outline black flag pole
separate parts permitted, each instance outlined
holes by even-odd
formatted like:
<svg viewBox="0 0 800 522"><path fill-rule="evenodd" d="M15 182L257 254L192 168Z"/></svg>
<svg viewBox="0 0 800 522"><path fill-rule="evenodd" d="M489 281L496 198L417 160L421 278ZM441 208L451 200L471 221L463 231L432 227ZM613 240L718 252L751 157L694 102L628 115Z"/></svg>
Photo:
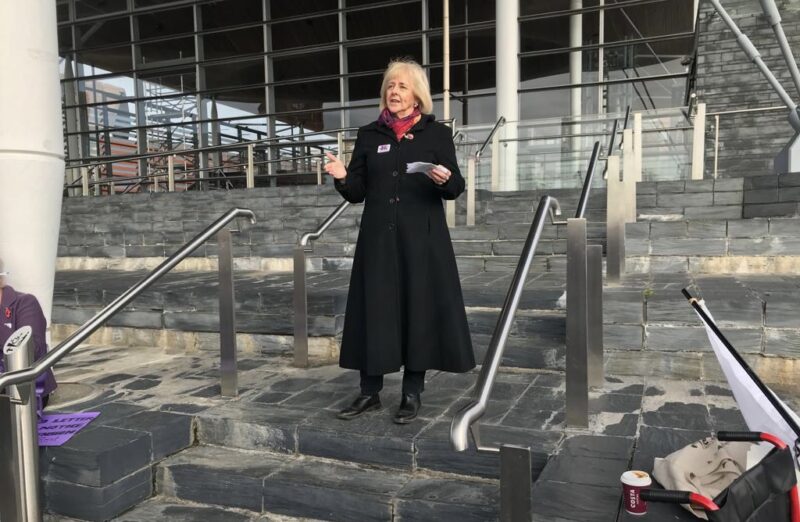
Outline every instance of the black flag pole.
<svg viewBox="0 0 800 522"><path fill-rule="evenodd" d="M688 300L694 309L722 342L731 355L744 370L753 382L766 397L787 424L795 433L798 439L796 443L800 444L800 427L793 416L787 411L785 407L768 387L761 380L722 333L714 322L700 305L698 299L692 297L688 290L684 287L681 291Z"/></svg>

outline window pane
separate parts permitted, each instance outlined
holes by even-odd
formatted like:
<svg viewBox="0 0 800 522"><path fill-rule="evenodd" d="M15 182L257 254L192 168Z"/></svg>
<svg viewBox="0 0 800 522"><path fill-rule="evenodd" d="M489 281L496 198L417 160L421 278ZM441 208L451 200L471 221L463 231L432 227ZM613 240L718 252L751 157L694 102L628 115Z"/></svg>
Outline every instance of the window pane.
<svg viewBox="0 0 800 522"><path fill-rule="evenodd" d="M356 101L373 100L377 104L379 103L380 91L382 76L381 74L359 77L352 77L348 79L349 100Z"/></svg>
<svg viewBox="0 0 800 522"><path fill-rule="evenodd" d="M402 5L350 12L346 14L347 35L348 39L355 39L373 36L381 36L399 33L409 32L421 29L421 8L413 4L402 4Z"/></svg>
<svg viewBox="0 0 800 522"><path fill-rule="evenodd" d="M144 14L136 17L138 25L139 38L144 39L157 37L176 36L182 34L192 33L194 29L192 7L186 7L186 8L167 10Z"/></svg>
<svg viewBox="0 0 800 522"><path fill-rule="evenodd" d="M97 67L109 71L128 71L132 69L132 64L131 47L127 45L79 52L77 58L78 62L95 65ZM93 74L88 72L84 74Z"/></svg>
<svg viewBox="0 0 800 522"><path fill-rule="evenodd" d="M141 44L140 49L143 64L148 64L171 60L176 60L194 57L195 50L193 37L186 37L173 40Z"/></svg>
<svg viewBox="0 0 800 522"><path fill-rule="evenodd" d="M310 55L294 55L286 57L276 57L273 61L273 70L276 81L281 81L322 76L336 75L339 73L338 50L318 52Z"/></svg>
<svg viewBox="0 0 800 522"><path fill-rule="evenodd" d="M304 0L302 1L285 1L271 2L271 18L276 19L306 14L311 14L322 11L336 10L338 6L337 0Z"/></svg>
<svg viewBox="0 0 800 522"><path fill-rule="evenodd" d="M256 27L254 28L240 29L203 35L205 57L208 59L259 53L263 52L263 27Z"/></svg>
<svg viewBox="0 0 800 522"><path fill-rule="evenodd" d="M125 11L127 6L127 0L105 0L99 2L95 0L76 0L76 18L82 18L113 13L118 12Z"/></svg>
<svg viewBox="0 0 800 522"><path fill-rule="evenodd" d="M261 59L252 61L228 63L210 66L205 66L206 84L207 89L213 89L238 86L239 85L252 85L264 83L264 63Z"/></svg>
<svg viewBox="0 0 800 522"><path fill-rule="evenodd" d="M335 80L328 81L310 82L295 85L275 87L275 98L277 110L281 112L302 111L297 113L280 116L280 120L297 125L303 125L306 129L321 130L324 124L323 114L320 109L339 104L339 82Z"/></svg>
<svg viewBox="0 0 800 522"><path fill-rule="evenodd" d="M338 42L338 25L336 16L310 18L289 22L272 24L272 44L274 50L279 50L319 44Z"/></svg>
<svg viewBox="0 0 800 522"><path fill-rule="evenodd" d="M126 43L130 41L130 26L129 19L127 17L82 24L77 25L77 41L76 43L78 48L96 47L112 44Z"/></svg>
<svg viewBox="0 0 800 522"><path fill-rule="evenodd" d="M402 42L396 42L381 44L377 44L366 46L352 47L347 50L348 56L348 70L352 72L375 71L384 71L391 59L407 57L415 60L420 64L422 60L422 44L419 38Z"/></svg>
<svg viewBox="0 0 800 522"><path fill-rule="evenodd" d="M230 26L262 21L262 3L259 1L247 0L228 0L209 3L201 6L202 22L204 29L225 27Z"/></svg>

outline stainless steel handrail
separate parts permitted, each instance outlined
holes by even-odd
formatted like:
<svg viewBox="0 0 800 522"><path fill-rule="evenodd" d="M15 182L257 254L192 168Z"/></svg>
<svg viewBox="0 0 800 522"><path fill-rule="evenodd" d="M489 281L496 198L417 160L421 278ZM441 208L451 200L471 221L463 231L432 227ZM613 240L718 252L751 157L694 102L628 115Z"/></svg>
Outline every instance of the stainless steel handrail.
<svg viewBox="0 0 800 522"><path fill-rule="evenodd" d="M506 117L501 116L497 121L479 149L476 151L475 156L476 163L480 163L480 158L484 150L488 144L492 139L498 128L506 123Z"/></svg>
<svg viewBox="0 0 800 522"><path fill-rule="evenodd" d="M298 245L305 246L309 245L309 241L319 239L330 226L344 211L351 203L347 201L343 201L323 222L316 231L307 233L302 236Z"/></svg>
<svg viewBox="0 0 800 522"><path fill-rule="evenodd" d="M203 243L226 226L231 221L239 217L249 217L252 224L256 222L255 214L250 209L233 208L210 225L157 267L146 277L126 291L80 327L45 356L28 369L6 373L0 376L0 390L7 386L35 380L40 375L52 367L59 361L85 340L95 331L147 288L173 268Z"/></svg>
<svg viewBox="0 0 800 522"><path fill-rule="evenodd" d="M596 141L594 144L589 164L576 211L575 218L584 218L590 190L594 175L596 163L599 155L600 147L600 142Z"/></svg>
<svg viewBox="0 0 800 522"><path fill-rule="evenodd" d="M499 447L483 445L480 440L477 422L485 412L515 315L535 253L536 247L541 236L547 214L551 216L561 214L560 205L554 197L542 196L519 261L485 357L473 394L473 402L462 409L453 418L450 431L450 441L455 451L464 451L469 448L468 432L472 433L477 450L495 453L499 452Z"/></svg>
<svg viewBox="0 0 800 522"><path fill-rule="evenodd" d="M312 251L310 241L319 239L331 225L351 204L347 201L343 201L323 222L315 231L304 234L300 239L294 249L293 264L293 291L294 325L294 365L298 367L307 367L309 362L308 357L308 318L306 272L306 253Z"/></svg>

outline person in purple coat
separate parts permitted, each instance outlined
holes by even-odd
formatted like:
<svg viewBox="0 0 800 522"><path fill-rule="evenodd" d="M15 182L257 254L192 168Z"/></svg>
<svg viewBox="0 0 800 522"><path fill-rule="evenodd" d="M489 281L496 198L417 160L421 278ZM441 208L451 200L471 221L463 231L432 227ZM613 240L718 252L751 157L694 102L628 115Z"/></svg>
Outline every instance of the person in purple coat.
<svg viewBox="0 0 800 522"><path fill-rule="evenodd" d="M33 332L34 356L36 361L47 354L46 332L46 320L41 307L35 296L17 291L13 288L4 284L5 272L0 272L0 324L0 366L0 375L6 371L1 351L10 336L18 329L24 326L31 326ZM36 390L40 410L46 405L49 395L55 390L57 385L52 370L49 370L36 379Z"/></svg>

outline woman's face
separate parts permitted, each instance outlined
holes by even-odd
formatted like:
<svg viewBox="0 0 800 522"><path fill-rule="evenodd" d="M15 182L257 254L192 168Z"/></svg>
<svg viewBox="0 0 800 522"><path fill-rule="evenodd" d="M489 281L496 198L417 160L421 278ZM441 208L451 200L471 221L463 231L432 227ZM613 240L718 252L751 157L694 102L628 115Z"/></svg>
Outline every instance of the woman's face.
<svg viewBox="0 0 800 522"><path fill-rule="evenodd" d="M412 86L410 75L405 71L401 70L389 80L385 94L385 103L390 112L394 114L398 117L405 117L409 115L413 112L416 101L411 84Z"/></svg>

